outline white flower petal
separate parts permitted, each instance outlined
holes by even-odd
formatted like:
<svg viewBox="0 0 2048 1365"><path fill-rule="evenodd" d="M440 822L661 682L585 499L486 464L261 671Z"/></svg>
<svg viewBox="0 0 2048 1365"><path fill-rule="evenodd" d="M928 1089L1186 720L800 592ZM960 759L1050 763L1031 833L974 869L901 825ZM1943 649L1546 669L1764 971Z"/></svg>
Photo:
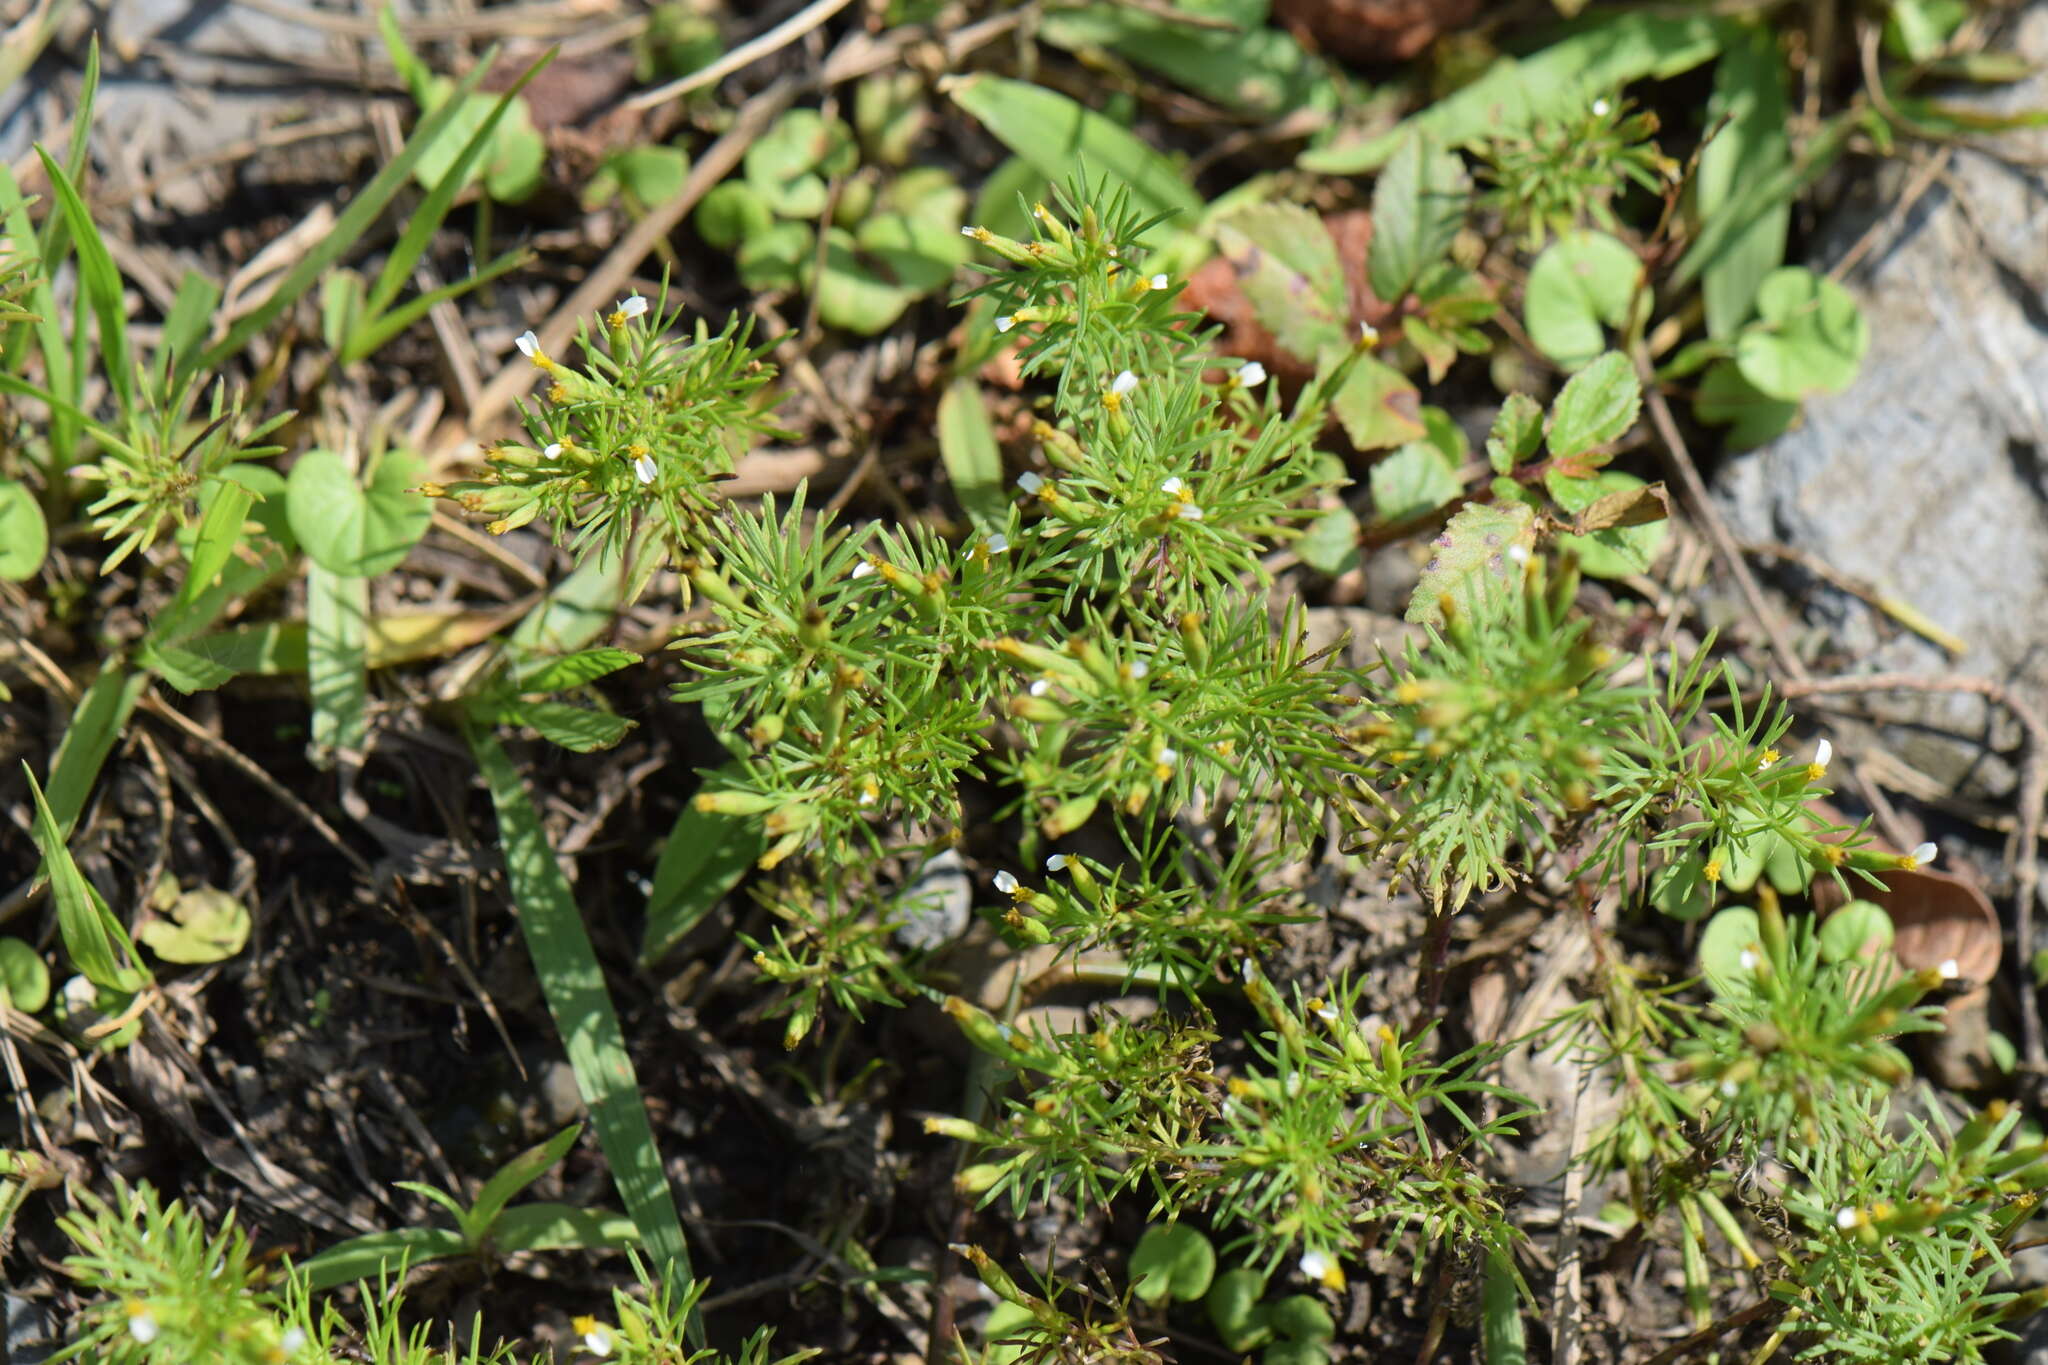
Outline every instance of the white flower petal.
<svg viewBox="0 0 2048 1365"><path fill-rule="evenodd" d="M1181 492L1184 486L1183 481L1176 476L1166 478L1160 485L1160 491L1177 496Z"/></svg>
<svg viewBox="0 0 2048 1365"><path fill-rule="evenodd" d="M1038 697L1047 695L1052 688L1049 679L1041 678L1033 681L1027 689L1031 696Z"/></svg>
<svg viewBox="0 0 2048 1365"><path fill-rule="evenodd" d="M518 337L516 343L518 350L529 359L536 357L540 351L539 342L536 333L531 330L527 330Z"/></svg>
<svg viewBox="0 0 2048 1365"><path fill-rule="evenodd" d="M1860 1220L1860 1215L1858 1210L1852 1207L1845 1206L1836 1213L1834 1221L1838 1229L1848 1230L1856 1226Z"/></svg>
<svg viewBox="0 0 2048 1365"><path fill-rule="evenodd" d="M1939 849L1936 843L1929 841L1920 844L1913 849L1910 855L1916 865L1923 867L1930 865L1938 859Z"/></svg>
<svg viewBox="0 0 2048 1365"><path fill-rule="evenodd" d="M128 1324L129 1335L138 1343L147 1345L155 1340L159 1334L159 1326L153 1315L146 1308L142 1311L131 1314Z"/></svg>
<svg viewBox="0 0 2048 1365"><path fill-rule="evenodd" d="M977 235L978 229L975 225L963 225L960 229L961 236L974 237Z"/></svg>
<svg viewBox="0 0 2048 1365"><path fill-rule="evenodd" d="M864 559L856 563L849 576L855 580L874 574L876 570L874 564Z"/></svg>
<svg viewBox="0 0 2048 1365"><path fill-rule="evenodd" d="M1029 495L1035 495L1041 490L1045 483L1044 478L1035 472L1027 471L1017 479L1017 487Z"/></svg>
<svg viewBox="0 0 2048 1365"><path fill-rule="evenodd" d="M308 1340L306 1334L301 1328L293 1327L284 1334L280 1342L280 1348L288 1354L295 1354L303 1348Z"/></svg>
<svg viewBox="0 0 2048 1365"><path fill-rule="evenodd" d="M1014 326L1015 320L1012 315L1000 315L993 320L995 327L999 334L1006 333Z"/></svg>
<svg viewBox="0 0 2048 1365"><path fill-rule="evenodd" d="M1008 871L1004 870L997 873L992 881L997 891L1007 894L1013 893L1017 890L1019 883L1016 877Z"/></svg>
<svg viewBox="0 0 2048 1365"><path fill-rule="evenodd" d="M1298 1263L1298 1267L1303 1275L1310 1280L1320 1282L1329 1272L1331 1263L1326 1255L1319 1251L1311 1250L1303 1254Z"/></svg>
<svg viewBox="0 0 2048 1365"><path fill-rule="evenodd" d="M612 1339L608 1331L600 1327L585 1334L582 1338L584 1349L593 1354L601 1357L610 1355L612 1347Z"/></svg>
<svg viewBox="0 0 2048 1365"><path fill-rule="evenodd" d="M1825 769L1831 761L1833 751L1831 743L1828 739L1823 738L1817 743L1812 765Z"/></svg>
<svg viewBox="0 0 2048 1365"><path fill-rule="evenodd" d="M1058 872L1063 870L1067 867L1069 860L1067 855L1055 853L1045 860L1045 867L1048 872Z"/></svg>
<svg viewBox="0 0 2048 1365"><path fill-rule="evenodd" d="M1134 680L1144 679L1149 673L1149 664L1143 660L1135 660L1129 666L1129 676Z"/></svg>
<svg viewBox="0 0 2048 1365"><path fill-rule="evenodd" d="M542 450L543 457L551 460L557 458L561 454L562 448L561 443L551 443Z"/></svg>
<svg viewBox="0 0 2048 1365"><path fill-rule="evenodd" d="M640 317L647 313L650 305L648 299L635 293L619 303L617 309L619 313L630 319Z"/></svg>
<svg viewBox="0 0 2048 1365"><path fill-rule="evenodd" d="M1740 966L1747 971L1754 971L1760 963L1760 959L1754 951L1745 948L1740 954L1738 960Z"/></svg>
<svg viewBox="0 0 2048 1365"><path fill-rule="evenodd" d="M1591 111L1597 117L1605 117L1609 112L1611 107L1609 101L1604 98L1598 98L1591 104Z"/></svg>
<svg viewBox="0 0 2048 1365"><path fill-rule="evenodd" d="M1119 395L1127 394L1136 388L1139 381L1136 375L1130 370L1124 370L1117 375L1110 387L1110 392Z"/></svg>
<svg viewBox="0 0 2048 1365"><path fill-rule="evenodd" d="M1175 510L1177 516L1181 519L1193 521L1200 521L1204 519L1203 509L1198 505L1191 503L1185 503L1179 505Z"/></svg>
<svg viewBox="0 0 2048 1365"><path fill-rule="evenodd" d="M1264 382L1268 376L1266 370L1261 362L1254 360L1243 365L1237 373L1238 382L1246 387L1254 387Z"/></svg>
<svg viewBox="0 0 2048 1365"><path fill-rule="evenodd" d="M1961 975L1959 963L1955 958L1942 960L1937 969L1941 977L1945 980L1955 980Z"/></svg>
<svg viewBox="0 0 2048 1365"><path fill-rule="evenodd" d="M1171 767L1177 762L1179 756L1176 750L1170 747L1163 747L1157 751L1155 757L1157 762L1163 765Z"/></svg>
<svg viewBox="0 0 2048 1365"><path fill-rule="evenodd" d="M643 455L636 458L633 464L634 472L640 483L644 485L651 484L655 481L658 471L656 464L651 456Z"/></svg>
<svg viewBox="0 0 2048 1365"><path fill-rule="evenodd" d="M1000 533L993 533L987 537L983 544L984 551L991 555L1006 552L1010 547L1007 537Z"/></svg>
<svg viewBox="0 0 2048 1365"><path fill-rule="evenodd" d="M1163 291L1170 287L1170 279L1165 273L1153 275L1148 282L1150 290Z"/></svg>

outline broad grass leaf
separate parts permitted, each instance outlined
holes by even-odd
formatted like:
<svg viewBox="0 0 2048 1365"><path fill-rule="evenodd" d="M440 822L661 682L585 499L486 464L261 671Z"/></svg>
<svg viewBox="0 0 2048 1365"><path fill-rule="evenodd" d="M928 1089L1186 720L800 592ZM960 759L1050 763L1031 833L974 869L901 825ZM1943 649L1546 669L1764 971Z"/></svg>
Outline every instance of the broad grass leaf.
<svg viewBox="0 0 2048 1365"><path fill-rule="evenodd" d="M1701 287L1709 336L1730 338L1752 314L1758 288L1767 275L1783 263L1791 212L1789 199L1749 203L1738 196L1738 188L1779 171L1790 162L1786 66L1770 28L1754 24L1726 49L1715 68L1715 90L1707 115L1708 126L1721 128L1701 151L1694 183L1699 219L1703 224L1722 214L1747 213L1749 221L1734 226L1723 247L1702 266Z"/></svg>
<svg viewBox="0 0 2048 1365"><path fill-rule="evenodd" d="M972 378L962 377L954 380L939 400L937 417L940 452L956 496L979 533L987 534L1001 529L1007 522L1008 502L1003 489L1001 456L994 427L988 415L981 388Z"/></svg>

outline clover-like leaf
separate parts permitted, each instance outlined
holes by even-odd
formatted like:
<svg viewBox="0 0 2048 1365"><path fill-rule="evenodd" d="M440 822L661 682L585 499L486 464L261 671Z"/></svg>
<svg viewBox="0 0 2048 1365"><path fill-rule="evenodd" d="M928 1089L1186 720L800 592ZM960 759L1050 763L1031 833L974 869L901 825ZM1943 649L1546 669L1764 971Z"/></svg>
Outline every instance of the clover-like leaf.
<svg viewBox="0 0 2048 1365"><path fill-rule="evenodd" d="M1722 910L1709 920L1700 938L1698 949L1699 961L1709 985L1716 994L1724 996L1746 993L1752 990L1756 966L1761 956L1761 922L1755 909L1737 906Z"/></svg>
<svg viewBox="0 0 2048 1365"><path fill-rule="evenodd" d="M203 964L222 961L241 951L248 939L251 923L249 912L234 896L211 887L198 887L180 894L169 907L168 918L153 920L139 927L136 937L163 961L184 964Z"/></svg>
<svg viewBox="0 0 2048 1365"><path fill-rule="evenodd" d="M1839 392L1853 382L1869 343L1868 325L1851 294L1832 280L1804 267L1786 266L1765 277L1757 293L1758 322L1737 338L1735 360L1744 378L1764 395L1796 402L1817 393Z"/></svg>
<svg viewBox="0 0 2048 1365"><path fill-rule="evenodd" d="M1176 1223L1148 1228L1131 1254L1129 1268L1134 1294L1146 1303L1158 1304L1170 1297L1183 1301L1199 1298L1209 1291L1215 1270L1215 1249L1206 1235L1189 1225Z"/></svg>

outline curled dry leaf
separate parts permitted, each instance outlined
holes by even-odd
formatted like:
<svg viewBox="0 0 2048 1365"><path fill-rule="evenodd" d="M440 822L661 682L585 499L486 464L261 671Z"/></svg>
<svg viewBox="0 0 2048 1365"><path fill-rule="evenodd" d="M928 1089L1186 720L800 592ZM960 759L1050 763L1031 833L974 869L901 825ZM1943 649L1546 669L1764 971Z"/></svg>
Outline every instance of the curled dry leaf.
<svg viewBox="0 0 2048 1365"><path fill-rule="evenodd" d="M1469 23L1480 10L1479 0L1274 0L1273 21L1342 60L1366 65L1405 61L1416 57L1442 34Z"/></svg>
<svg viewBox="0 0 2048 1365"><path fill-rule="evenodd" d="M1292 385L1306 382L1315 373L1315 356L1297 356L1282 349L1271 332L1258 322L1253 304L1240 285L1240 273L1252 265L1219 253L1192 273L1179 300L1183 307L1206 314L1225 329L1217 347L1221 353L1259 362L1281 382ZM1372 234L1371 214L1360 208L1328 215L1321 220L1333 243L1344 271L1350 324L1367 323L1380 330L1390 327L1396 308L1377 298L1368 283L1366 262Z"/></svg>

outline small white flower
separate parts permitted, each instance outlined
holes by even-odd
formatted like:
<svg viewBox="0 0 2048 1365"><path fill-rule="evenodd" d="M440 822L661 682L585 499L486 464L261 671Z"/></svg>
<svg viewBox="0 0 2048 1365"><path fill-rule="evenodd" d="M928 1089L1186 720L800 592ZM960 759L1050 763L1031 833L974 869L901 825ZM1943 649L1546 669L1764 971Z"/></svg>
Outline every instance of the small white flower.
<svg viewBox="0 0 2048 1365"><path fill-rule="evenodd" d="M1009 549L1010 545L1006 537L1000 533L993 533L984 540L982 547L987 554L992 555L1002 553Z"/></svg>
<svg viewBox="0 0 2048 1365"><path fill-rule="evenodd" d="M999 334L1006 333L1014 326L1015 318L1011 315L998 315L993 322Z"/></svg>
<svg viewBox="0 0 2048 1365"><path fill-rule="evenodd" d="M1165 273L1153 275L1148 282L1150 290L1163 291L1170 287L1170 279Z"/></svg>
<svg viewBox="0 0 2048 1365"><path fill-rule="evenodd" d="M864 787L858 799L857 805L865 807L876 804L878 797L877 791L870 787Z"/></svg>
<svg viewBox="0 0 2048 1365"><path fill-rule="evenodd" d="M1326 1023L1334 1024L1339 1019L1339 1013L1335 1006L1327 1002L1317 1001L1313 1012Z"/></svg>
<svg viewBox="0 0 2048 1365"><path fill-rule="evenodd" d="M1937 968L1939 975L1945 980L1955 980L1961 975L1959 964L1956 959L1950 958L1942 961Z"/></svg>
<svg viewBox="0 0 2048 1365"><path fill-rule="evenodd" d="M876 573L875 565L867 560L861 560L855 564L850 573L850 577L857 580Z"/></svg>
<svg viewBox="0 0 2048 1365"><path fill-rule="evenodd" d="M975 237L978 231L977 227L973 225L963 225L960 229L961 235L969 237Z"/></svg>
<svg viewBox="0 0 2048 1365"><path fill-rule="evenodd" d="M147 1345L157 1338L160 1330L159 1325L146 1304L136 1303L129 1305L128 1332L132 1339L141 1344Z"/></svg>
<svg viewBox="0 0 2048 1365"><path fill-rule="evenodd" d="M1930 865L1936 861L1939 852L1938 845L1930 840L1916 846L1909 855L1916 866L1922 867Z"/></svg>
<svg viewBox="0 0 2048 1365"><path fill-rule="evenodd" d="M1831 762L1833 749L1829 739L1823 738L1817 744L1811 766L1825 770Z"/></svg>
<svg viewBox="0 0 2048 1365"><path fill-rule="evenodd" d="M1069 860L1067 855L1055 853L1045 860L1045 867L1048 872L1057 872L1062 871L1068 866Z"/></svg>
<svg viewBox="0 0 2048 1365"><path fill-rule="evenodd" d="M1124 370L1117 375L1110 387L1110 392L1119 396L1127 394L1136 388L1139 381L1136 375L1130 370Z"/></svg>
<svg viewBox="0 0 2048 1365"><path fill-rule="evenodd" d="M1746 971L1754 971L1759 964L1760 959L1756 953L1749 949L1744 949L1739 956L1739 965Z"/></svg>
<svg viewBox="0 0 2048 1365"><path fill-rule="evenodd" d="M1149 675L1149 664L1143 660L1136 660L1131 663L1128 668L1129 677L1134 680L1140 680Z"/></svg>
<svg viewBox="0 0 2048 1365"><path fill-rule="evenodd" d="M1035 472L1028 471L1018 477L1016 482L1018 488L1028 495L1035 495L1043 488L1045 481L1043 477Z"/></svg>
<svg viewBox="0 0 2048 1365"><path fill-rule="evenodd" d="M1040 678L1033 681L1029 686L1028 690L1029 694L1035 697L1047 695L1051 689L1051 682L1045 678Z"/></svg>
<svg viewBox="0 0 2048 1365"><path fill-rule="evenodd" d="M1176 764L1179 756L1176 750L1170 747L1162 747L1155 755L1156 762L1162 766L1169 768Z"/></svg>
<svg viewBox="0 0 2048 1365"><path fill-rule="evenodd" d="M1319 1251L1310 1250L1300 1258L1299 1268L1305 1277L1319 1282L1327 1272L1330 1264L1326 1255Z"/></svg>
<svg viewBox="0 0 2048 1365"><path fill-rule="evenodd" d="M1739 1093L1736 1083L1732 1080L1725 1079L1720 1083L1719 1090L1723 1097L1732 1099Z"/></svg>
<svg viewBox="0 0 2048 1365"><path fill-rule="evenodd" d="M1852 1207L1845 1206L1836 1213L1834 1221L1838 1229L1847 1230L1854 1228L1861 1221L1861 1216L1858 1210Z"/></svg>
<svg viewBox="0 0 2048 1365"><path fill-rule="evenodd" d="M1243 365L1237 373L1237 380L1243 386L1249 388L1263 383L1267 377L1267 371L1261 362L1252 360Z"/></svg>
<svg viewBox="0 0 2048 1365"><path fill-rule="evenodd" d="M521 334L517 339L516 344L519 351L529 359L535 359L540 353L540 345L536 333L529 329Z"/></svg>
<svg viewBox="0 0 2048 1365"><path fill-rule="evenodd" d="M1000 892L1007 894L1015 893L1020 884L1013 874L1005 870L997 873L993 880L995 888Z"/></svg>
<svg viewBox="0 0 2048 1365"><path fill-rule="evenodd" d="M1176 506L1173 510L1174 515L1180 519L1192 521L1200 521L1204 519L1204 513L1201 507L1193 503L1183 503Z"/></svg>
<svg viewBox="0 0 2048 1365"><path fill-rule="evenodd" d="M306 1334L301 1328L293 1327L284 1334L280 1341L280 1348L289 1355L295 1354L303 1348L308 1340Z"/></svg>
<svg viewBox="0 0 2048 1365"><path fill-rule="evenodd" d="M560 456L562 449L561 443L551 443L543 449L542 454L544 458L552 460Z"/></svg>
<svg viewBox="0 0 2048 1365"><path fill-rule="evenodd" d="M596 1325L582 1335L582 1343L586 1351L601 1357L610 1355L613 1343L609 1332L603 1325Z"/></svg>
<svg viewBox="0 0 2048 1365"><path fill-rule="evenodd" d="M1609 112L1611 107L1609 101L1604 98L1598 98L1592 103L1591 110L1596 117L1605 117Z"/></svg>
<svg viewBox="0 0 2048 1365"><path fill-rule="evenodd" d="M1255 965L1252 959L1248 957L1241 961L1240 968L1240 973L1243 980L1249 983L1254 977Z"/></svg>
<svg viewBox="0 0 2048 1365"><path fill-rule="evenodd" d="M1365 322L1359 322L1359 328L1360 340L1363 345L1370 346L1376 345L1379 339L1379 334L1376 328Z"/></svg>
<svg viewBox="0 0 2048 1365"><path fill-rule="evenodd" d="M636 293L627 297L617 305L617 312L629 319L640 317L647 313L650 305L648 300Z"/></svg>
<svg viewBox="0 0 2048 1365"><path fill-rule="evenodd" d="M652 457L647 455L643 455L636 458L633 463L634 472L640 483L644 485L651 484L655 481L658 472L656 464Z"/></svg>
<svg viewBox="0 0 2048 1365"><path fill-rule="evenodd" d="M1106 247L1106 254L1113 259L1117 258L1119 254L1119 247L1115 244L1111 244Z"/></svg>
<svg viewBox="0 0 2048 1365"><path fill-rule="evenodd" d="M1176 496L1180 494L1184 486L1183 481L1176 476L1166 478L1160 485L1160 491Z"/></svg>

